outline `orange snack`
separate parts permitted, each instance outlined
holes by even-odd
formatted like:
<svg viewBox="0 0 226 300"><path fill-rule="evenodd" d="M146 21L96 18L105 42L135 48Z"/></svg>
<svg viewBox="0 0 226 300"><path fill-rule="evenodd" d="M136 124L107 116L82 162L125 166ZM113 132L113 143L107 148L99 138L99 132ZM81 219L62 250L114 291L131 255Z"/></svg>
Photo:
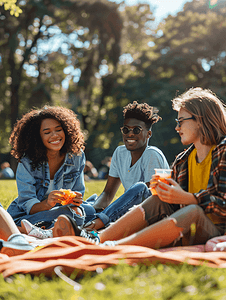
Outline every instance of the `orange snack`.
<svg viewBox="0 0 226 300"><path fill-rule="evenodd" d="M61 189L59 190L65 193L64 198L65 199L61 201L62 206L63 205L66 205L72 203L74 198L75 198L76 194L76 192L69 190L71 189L66 190L68 189Z"/></svg>

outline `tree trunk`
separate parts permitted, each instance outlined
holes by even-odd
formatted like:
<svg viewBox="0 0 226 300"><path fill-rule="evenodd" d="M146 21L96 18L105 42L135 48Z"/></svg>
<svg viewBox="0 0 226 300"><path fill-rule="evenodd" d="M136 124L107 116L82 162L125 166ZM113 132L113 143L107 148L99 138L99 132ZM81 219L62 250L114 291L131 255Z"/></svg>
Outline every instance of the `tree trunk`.
<svg viewBox="0 0 226 300"><path fill-rule="evenodd" d="M13 128L13 127L16 122L18 118L19 108L19 94L18 96L19 88L19 84L13 84L12 82L11 89L11 128Z"/></svg>

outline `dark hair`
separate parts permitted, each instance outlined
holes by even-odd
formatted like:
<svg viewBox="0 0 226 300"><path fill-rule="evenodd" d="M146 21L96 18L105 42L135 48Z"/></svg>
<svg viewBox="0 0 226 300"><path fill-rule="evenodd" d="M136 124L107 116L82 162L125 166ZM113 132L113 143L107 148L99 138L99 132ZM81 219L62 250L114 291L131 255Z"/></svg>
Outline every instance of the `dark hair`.
<svg viewBox="0 0 226 300"><path fill-rule="evenodd" d="M22 157L26 155L30 158L33 169L34 168L38 167L41 163L47 161L46 148L43 143L40 134L40 128L42 120L49 118L57 120L61 125L64 131L65 135L65 142L61 150L60 149L61 154L65 153L69 153L78 154L84 149L84 137L82 132L81 132L79 119L78 121L77 116L72 110L63 107L55 106L45 106L40 110L33 109L24 115L21 119L17 121L10 136L9 141L12 147L11 153L14 157L20 161Z"/></svg>
<svg viewBox="0 0 226 300"><path fill-rule="evenodd" d="M131 118L132 118L143 121L145 123L147 130L151 129L152 125L153 124L157 122L161 117L156 113L158 113L158 109L148 105L147 103L140 103L140 105L137 101L133 101L133 103L129 103L128 105L123 108L123 114L124 120Z"/></svg>
<svg viewBox="0 0 226 300"><path fill-rule="evenodd" d="M195 88L192 88L187 91L181 95L177 97L172 100L173 104L173 109L178 111L182 108L191 114L200 125L200 130L199 128L200 136L200 140L202 144L209 145L217 145L226 134L226 114L225 105L221 101L212 91L208 89L203 89L199 87Z"/></svg>

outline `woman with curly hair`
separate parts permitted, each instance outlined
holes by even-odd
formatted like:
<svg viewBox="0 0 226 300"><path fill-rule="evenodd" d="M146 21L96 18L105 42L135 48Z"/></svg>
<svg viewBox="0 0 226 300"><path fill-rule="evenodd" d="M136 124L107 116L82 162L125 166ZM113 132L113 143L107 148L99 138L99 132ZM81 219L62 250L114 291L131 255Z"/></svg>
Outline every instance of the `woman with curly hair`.
<svg viewBox="0 0 226 300"><path fill-rule="evenodd" d="M84 221L84 207L91 210L91 214L95 212L94 208L90 205L83 203L82 198L85 190L83 169L85 165L84 144L84 137L81 131L79 121L75 113L69 109L61 107L46 106L39 110L33 109L22 117L15 125L9 140L12 147L11 154L19 161L16 174L16 179L18 191L18 196L10 205L7 210L22 233L24 229L20 227L22 218L28 220L31 224L35 224L40 226L45 225L45 228L51 228L55 219L62 214L66 214L72 217L78 225L82 225ZM72 204L62 206L61 202L64 198L64 192L59 189L70 189L76 192Z"/></svg>

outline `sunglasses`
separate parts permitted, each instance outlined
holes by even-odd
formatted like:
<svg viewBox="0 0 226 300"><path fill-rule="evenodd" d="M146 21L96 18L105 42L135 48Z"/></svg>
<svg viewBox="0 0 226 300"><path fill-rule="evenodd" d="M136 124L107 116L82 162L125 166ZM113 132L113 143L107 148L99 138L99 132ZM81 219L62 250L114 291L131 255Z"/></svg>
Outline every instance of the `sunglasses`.
<svg viewBox="0 0 226 300"><path fill-rule="evenodd" d="M144 129L140 127L138 127L138 126L131 129L127 128L129 127L124 126L120 128L122 133L122 134L126 135L127 134L131 131L134 132L132 133L136 135L140 134L140 132Z"/></svg>
<svg viewBox="0 0 226 300"><path fill-rule="evenodd" d="M195 117L193 116L189 118L180 119L182 120L175 119L176 122L178 127L181 127L181 124L183 121L192 119L195 120Z"/></svg>

